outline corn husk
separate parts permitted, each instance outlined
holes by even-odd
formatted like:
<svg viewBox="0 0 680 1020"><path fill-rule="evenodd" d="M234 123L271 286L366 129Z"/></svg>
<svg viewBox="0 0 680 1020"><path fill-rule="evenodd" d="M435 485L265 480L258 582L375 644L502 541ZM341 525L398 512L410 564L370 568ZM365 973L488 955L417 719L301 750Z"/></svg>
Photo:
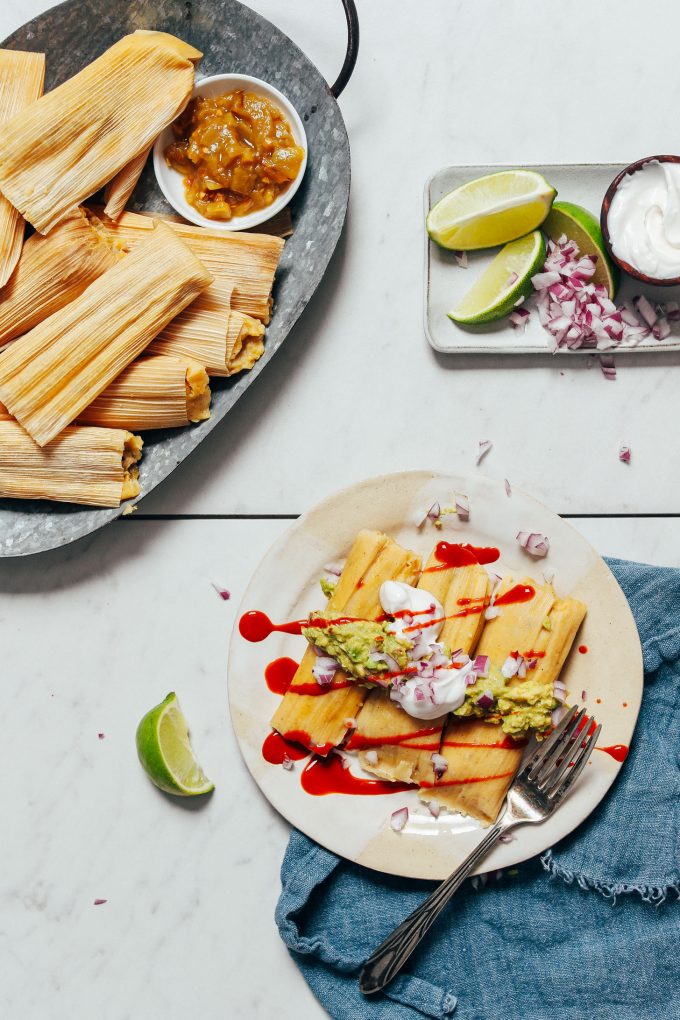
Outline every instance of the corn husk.
<svg viewBox="0 0 680 1020"><path fill-rule="evenodd" d="M102 507L117 507L123 500L136 497L140 491L137 464L141 456L143 440L127 430L70 426L47 448L40 448L16 421L12 420L0 404L0 496L21 499L50 500Z"/></svg>
<svg viewBox="0 0 680 1020"><path fill-rule="evenodd" d="M85 199L94 194L140 154L148 150L159 133L181 113L190 97L194 82L194 63L202 57L199 51L181 40L162 32L139 31L125 36L73 77L26 108L5 124L0 159L0 191L39 232L47 233Z"/></svg>
<svg viewBox="0 0 680 1020"><path fill-rule="evenodd" d="M148 149L136 156L124 167L119 172L106 186L104 193L104 197L106 204L104 208L104 214L112 220L117 220L124 210L128 200L132 194L142 173L151 149Z"/></svg>
<svg viewBox="0 0 680 1020"><path fill-rule="evenodd" d="M221 285L233 287L232 309L259 319L266 324L269 320L271 309L271 294L276 270L284 244L282 239L275 236L244 231L227 233L167 219L169 224L189 246ZM131 251L143 239L155 221L148 215L125 211L116 222L112 221L107 226Z"/></svg>
<svg viewBox="0 0 680 1020"><path fill-rule="evenodd" d="M170 322L149 347L148 353L184 358L196 361L205 366L209 376L229 376L252 366L264 352L264 325L258 320L230 308L233 286L214 281L188 308Z"/></svg>
<svg viewBox="0 0 680 1020"><path fill-rule="evenodd" d="M123 256L123 251L116 250L114 239L92 215L79 209L45 236L35 232L27 241L15 270L5 288L0 293L0 346L12 341L81 295L85 289Z"/></svg>
<svg viewBox="0 0 680 1020"><path fill-rule="evenodd" d="M435 780L431 754L439 752L446 714L428 722L412 717L398 704L392 701L387 690L373 690L358 716L356 732L350 737L349 748L370 742L372 754L367 750L360 751L359 758L363 768L385 780L416 782ZM446 619L438 639L451 650L459 649L472 656L484 625L484 613L460 616L461 600L472 600L475 604L483 603L490 591L490 579L486 571L478 564L442 569L436 555L432 553L417 586L432 593L442 605Z"/></svg>
<svg viewBox="0 0 680 1020"><path fill-rule="evenodd" d="M0 358L0 399L40 446L46 445L80 414L148 345L152 339L212 281L212 277L190 250L167 225L159 223L143 245L123 259L87 288L81 296L15 342Z"/></svg>
<svg viewBox="0 0 680 1020"><path fill-rule="evenodd" d="M341 742L354 724L353 720L367 696L367 688L354 684L336 689L330 688L320 695L298 694L295 689L302 684L315 684L312 670L316 657L313 648L308 648L286 694L272 720L272 726L283 735L304 744L323 756ZM383 612L379 599L380 585L387 580L397 580L412 584L419 574L421 564L418 555L401 547L381 532L361 531L356 538L327 608L330 612L366 619L375 619ZM338 671L332 683L341 685L346 677Z"/></svg>
<svg viewBox="0 0 680 1020"><path fill-rule="evenodd" d="M164 356L142 357L127 367L79 416L79 423L141 431L152 429L179 427L208 419L210 415L210 392L207 372L203 366L195 362Z"/></svg>
<svg viewBox="0 0 680 1020"><path fill-rule="evenodd" d="M45 58L44 54L1 49L0 54L0 127L4 125L42 95L44 82ZM23 244L25 225L22 216L4 196L0 194L0 287L4 286L11 275L19 259Z"/></svg>

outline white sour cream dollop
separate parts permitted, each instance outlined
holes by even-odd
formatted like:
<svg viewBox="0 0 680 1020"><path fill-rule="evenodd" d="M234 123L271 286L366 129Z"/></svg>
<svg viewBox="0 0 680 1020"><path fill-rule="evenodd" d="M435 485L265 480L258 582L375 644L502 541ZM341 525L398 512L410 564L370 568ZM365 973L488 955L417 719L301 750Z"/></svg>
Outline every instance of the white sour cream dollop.
<svg viewBox="0 0 680 1020"><path fill-rule="evenodd" d="M624 176L613 197L607 219L612 249L616 256L644 274L657 279L668 279L680 276L680 164L652 161L632 173Z"/></svg>
<svg viewBox="0 0 680 1020"><path fill-rule="evenodd" d="M440 602L430 593L402 582L387 581L380 588L380 602L385 613L396 618L386 626L392 633L414 643L409 655L418 671L415 675L396 681L390 689L390 697L412 716L419 719L432 720L458 708L465 701L466 679L473 669L473 661L467 661L458 668L454 668L450 659L443 654L437 639L443 626L444 611ZM417 623L418 630L408 630Z"/></svg>

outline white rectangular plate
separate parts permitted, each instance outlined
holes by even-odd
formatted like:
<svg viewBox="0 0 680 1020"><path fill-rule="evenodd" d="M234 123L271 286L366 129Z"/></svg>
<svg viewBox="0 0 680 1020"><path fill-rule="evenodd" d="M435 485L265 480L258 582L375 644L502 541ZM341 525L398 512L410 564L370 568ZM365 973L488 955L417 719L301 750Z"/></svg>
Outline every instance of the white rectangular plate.
<svg viewBox="0 0 680 1020"><path fill-rule="evenodd" d="M425 331L431 346L442 353L513 354L553 354L551 336L541 325L534 310L525 329L514 329L507 319L477 327L461 327L446 316L486 267L499 249L492 249L468 253L469 268L459 267L452 253L432 243L425 232ZM582 205L598 217L604 195L610 183L623 167L619 164L532 165L528 168L541 172L557 190L559 198ZM425 190L425 214L443 196L460 185L480 176L506 169L515 169L518 165L455 165L441 169L428 180ZM617 302L644 292L650 299L659 302L680 300L680 287L648 287L625 275L616 298ZM662 342L649 337L637 344L621 343L611 348L612 353L639 351L680 351L680 324L673 322L671 334ZM594 348L582 348L576 351L560 349L559 354L593 353Z"/></svg>

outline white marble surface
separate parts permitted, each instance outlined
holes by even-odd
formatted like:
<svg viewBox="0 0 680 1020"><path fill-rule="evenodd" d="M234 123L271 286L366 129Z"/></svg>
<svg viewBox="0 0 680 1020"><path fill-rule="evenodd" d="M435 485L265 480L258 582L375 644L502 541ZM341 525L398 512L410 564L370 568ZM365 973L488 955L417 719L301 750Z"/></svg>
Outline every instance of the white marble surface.
<svg viewBox="0 0 680 1020"><path fill-rule="evenodd" d="M21 561L0 560L0 638L3 654L0 711L3 725L3 831L0 849L0 1017L67 1019L95 1015L105 1020L199 1017L203 1020L318 1020L323 1014L279 942L272 915L287 830L244 773L227 717L225 662L235 605L262 553L288 523L276 520L144 521L142 514L275 514L299 512L340 485L383 471L426 466L473 471L478 438L491 438L495 445L479 470L508 477L568 514L678 512L677 364L667 359L623 360L614 385L578 363L486 361L437 358L426 345L421 326L421 199L425 176L446 162L624 160L674 147L678 68L675 51L680 16L671 0L644 5L628 0L575 1L568 7L531 0L428 0L426 15L407 0L361 2L362 50L357 72L342 101L353 150L353 190L347 232L321 291L267 373L203 447L129 519L60 552ZM143 712L174 688L189 718L197 752L218 790L199 811L171 801L149 784L135 760L134 729ZM332 80L342 60L344 22L338 0L252 0L252 6L287 30ZM680 566L680 523L676 518L578 518L576 524L602 553ZM0 37L49 5L45 0L1 0ZM390 412L408 406L420 410L417 427L391 426ZM616 448L623 438L634 448L632 466L619 465ZM222 603L209 584L212 579L232 589L234 601Z"/></svg>

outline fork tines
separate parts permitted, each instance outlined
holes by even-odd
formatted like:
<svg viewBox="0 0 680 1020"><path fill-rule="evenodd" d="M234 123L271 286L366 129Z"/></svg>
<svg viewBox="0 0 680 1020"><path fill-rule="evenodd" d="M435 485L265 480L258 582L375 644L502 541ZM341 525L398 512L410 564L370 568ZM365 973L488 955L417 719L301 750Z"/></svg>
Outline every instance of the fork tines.
<svg viewBox="0 0 680 1020"><path fill-rule="evenodd" d="M601 727L594 719L587 716L585 708L578 711L575 705L567 713L550 735L538 747L526 762L520 774L521 778L531 783L551 799L564 795L577 779L589 758L601 732Z"/></svg>

